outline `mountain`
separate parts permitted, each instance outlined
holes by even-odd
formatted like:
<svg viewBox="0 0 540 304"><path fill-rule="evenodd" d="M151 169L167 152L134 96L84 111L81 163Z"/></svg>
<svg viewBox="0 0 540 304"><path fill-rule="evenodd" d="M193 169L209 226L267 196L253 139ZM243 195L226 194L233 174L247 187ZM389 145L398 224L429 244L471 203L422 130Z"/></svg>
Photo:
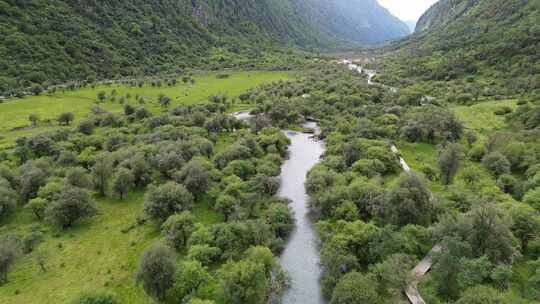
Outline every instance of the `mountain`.
<svg viewBox="0 0 540 304"><path fill-rule="evenodd" d="M383 7L375 0L313 0L317 15L310 16L311 20L318 24L319 30L326 34L339 40L346 40L355 42L366 45L380 44L392 40L402 38L410 33L406 24L390 13L387 9Z"/></svg>
<svg viewBox="0 0 540 304"><path fill-rule="evenodd" d="M120 75L149 74L192 67L209 68L254 66L252 65L282 66L293 60L284 47L309 49L331 48L344 43L373 44L401 37L407 34L405 25L378 4L376 0L144 0L120 0L112 1L90 0L59 0L37 1L0 0L0 36L4 38L0 44L0 95L11 88L81 79L111 78Z"/></svg>
<svg viewBox="0 0 540 304"><path fill-rule="evenodd" d="M396 79L410 77L438 81L446 81L467 78L471 81L482 80L487 89L502 92L516 92L539 89L540 81L540 2L524 0L441 0L430 8L419 20L414 35L392 45L395 55L388 65L399 67L398 71L394 70ZM495 81L496 85L488 86L487 79Z"/></svg>

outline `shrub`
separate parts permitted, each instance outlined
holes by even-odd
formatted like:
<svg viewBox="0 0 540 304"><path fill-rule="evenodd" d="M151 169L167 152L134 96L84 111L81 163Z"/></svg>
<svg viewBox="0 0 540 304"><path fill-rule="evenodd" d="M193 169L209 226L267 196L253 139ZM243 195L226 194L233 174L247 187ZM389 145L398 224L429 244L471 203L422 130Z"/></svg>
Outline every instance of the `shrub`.
<svg viewBox="0 0 540 304"><path fill-rule="evenodd" d="M475 145L470 149L468 153L469 159L476 162L480 162L485 155L486 151L484 146L479 144L478 144L476 145Z"/></svg>
<svg viewBox="0 0 540 304"><path fill-rule="evenodd" d="M103 292L93 291L88 291L90 292L85 292L80 295L72 301L71 300L70 304L117 304L119 303L115 296L111 294Z"/></svg>
<svg viewBox="0 0 540 304"><path fill-rule="evenodd" d="M33 231L26 235L22 240L22 249L23 253L27 254L32 252L43 240L43 235L41 232L37 231Z"/></svg>
<svg viewBox="0 0 540 304"><path fill-rule="evenodd" d="M513 109L507 106L504 106L502 107L497 108L494 112L495 115L500 115L498 116L505 115L511 113L512 113Z"/></svg>
<svg viewBox="0 0 540 304"><path fill-rule="evenodd" d="M74 114L70 112L67 112L60 114L57 119L60 125L66 125L66 126L70 124L74 119Z"/></svg>

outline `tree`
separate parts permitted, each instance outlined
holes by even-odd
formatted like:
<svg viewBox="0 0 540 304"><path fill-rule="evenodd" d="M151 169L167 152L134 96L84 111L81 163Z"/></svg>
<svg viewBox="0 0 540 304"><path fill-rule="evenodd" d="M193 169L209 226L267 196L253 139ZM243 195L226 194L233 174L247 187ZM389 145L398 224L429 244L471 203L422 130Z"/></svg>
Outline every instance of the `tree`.
<svg viewBox="0 0 540 304"><path fill-rule="evenodd" d="M21 248L23 253L26 254L31 253L42 241L43 243L43 233L39 231L31 231L21 239Z"/></svg>
<svg viewBox="0 0 540 304"><path fill-rule="evenodd" d="M99 103L100 101L100 103L104 101L107 97L107 96L105 91L101 91L97 93L97 99Z"/></svg>
<svg viewBox="0 0 540 304"><path fill-rule="evenodd" d="M60 114L57 119L60 125L64 125L69 126L70 124L74 119L74 114L70 112L65 112L61 114Z"/></svg>
<svg viewBox="0 0 540 304"><path fill-rule="evenodd" d="M375 280L358 272L351 272L342 277L338 284L336 286L331 299L330 304L377 304L380 300L377 291Z"/></svg>
<svg viewBox="0 0 540 304"><path fill-rule="evenodd" d="M119 302L114 295L113 295L109 293L97 291L89 291L83 293L76 298L72 301L71 300L70 304L119 304Z"/></svg>
<svg viewBox="0 0 540 304"><path fill-rule="evenodd" d="M193 245L189 247L188 254L188 258L201 262L204 265L209 265L216 261L220 256L222 252L220 248L210 246L206 244L204 245Z"/></svg>
<svg viewBox="0 0 540 304"><path fill-rule="evenodd" d="M504 264L499 264L493 270L491 274L491 278L496 284L501 291L508 289L510 282L510 281L514 274L512 267L512 265Z"/></svg>
<svg viewBox="0 0 540 304"><path fill-rule="evenodd" d="M237 199L234 197L230 195L224 194L222 194L217 197L216 203L214 207L217 211L221 212L225 217L227 221L235 211L237 208L239 203Z"/></svg>
<svg viewBox="0 0 540 304"><path fill-rule="evenodd" d="M125 168L119 168L115 174L113 178L113 184L112 186L113 192L119 196L122 201L125 195L130 189L134 187L134 177L131 171Z"/></svg>
<svg viewBox="0 0 540 304"><path fill-rule="evenodd" d="M165 108L169 106L171 102L171 98L167 96L160 96L158 101L159 101L160 106Z"/></svg>
<svg viewBox="0 0 540 304"><path fill-rule="evenodd" d="M30 86L30 91L36 96L40 95L44 90L43 86L42 86L39 84L32 84L31 88Z"/></svg>
<svg viewBox="0 0 540 304"><path fill-rule="evenodd" d="M136 282L142 285L147 294L159 300L164 300L167 292L174 285L174 276L176 272L176 266L173 254L170 249L160 244L155 244L145 249L142 255L136 275Z"/></svg>
<svg viewBox="0 0 540 304"><path fill-rule="evenodd" d="M379 287L378 288L381 294L389 293L396 297L400 297L402 290L406 289L408 279L410 274L410 269L414 268L416 260L410 256L403 254L394 254L381 263L374 265L372 271L375 275Z"/></svg>
<svg viewBox="0 0 540 304"><path fill-rule="evenodd" d="M469 185L473 185L479 180L481 176L479 170L473 167L467 167L462 171L462 175L465 182Z"/></svg>
<svg viewBox="0 0 540 304"><path fill-rule="evenodd" d="M514 235L520 240L522 252L526 253L528 248L528 243L532 240L538 238L540 235L540 217L534 209L524 204L520 204L515 207L511 210L512 224L511 229Z"/></svg>
<svg viewBox="0 0 540 304"><path fill-rule="evenodd" d="M150 186L150 187L145 197L144 208L144 212L150 217L159 221L165 221L171 214L189 210L193 207L194 199L192 194L183 186L173 182L169 182L160 186Z"/></svg>
<svg viewBox="0 0 540 304"><path fill-rule="evenodd" d="M456 175L460 165L461 152L460 149L459 144L455 143L453 144L449 144L441 153L438 160L439 168L441 172L441 180L443 185L447 185L452 184L455 176Z"/></svg>
<svg viewBox="0 0 540 304"><path fill-rule="evenodd" d="M466 138L469 149L472 148L473 144L478 140L478 138L475 132L471 131L468 131L466 134Z"/></svg>
<svg viewBox="0 0 540 304"><path fill-rule="evenodd" d="M52 202L46 207L45 214L47 220L53 224L65 228L71 227L75 222L82 218L95 215L97 210L87 192L79 188L67 185L62 188L58 200Z"/></svg>
<svg viewBox="0 0 540 304"><path fill-rule="evenodd" d="M37 220L41 221L45 216L45 212L48 202L44 199L39 197L37 198L31 199L25 207L31 210Z"/></svg>
<svg viewBox="0 0 540 304"><path fill-rule="evenodd" d="M15 242L10 240L4 240L0 242L0 285L7 282L7 275L19 254L19 251Z"/></svg>
<svg viewBox="0 0 540 304"><path fill-rule="evenodd" d="M197 198L207 190L209 185L210 179L210 174L211 166L209 163L205 163L201 160L197 159L193 159L185 165L177 176L174 177L180 182Z"/></svg>
<svg viewBox="0 0 540 304"><path fill-rule="evenodd" d="M66 174L66 183L73 186L81 188L89 188L92 184L89 176L88 175L86 170L80 167L76 167L68 170Z"/></svg>
<svg viewBox="0 0 540 304"><path fill-rule="evenodd" d="M1 219L5 216L16 206L17 200L17 196L16 192L12 190L9 186L10 185L4 185L1 183L2 179L0 176L0 219Z"/></svg>
<svg viewBox="0 0 540 304"><path fill-rule="evenodd" d="M28 118L31 123L32 128L33 127L36 127L39 121L39 116L36 114L30 114Z"/></svg>
<svg viewBox="0 0 540 304"><path fill-rule="evenodd" d="M507 158L499 152L493 152L483 157L482 163L487 170L496 177L498 177L503 174L507 174L510 173L510 169L511 165Z"/></svg>
<svg viewBox="0 0 540 304"><path fill-rule="evenodd" d="M427 225L431 223L434 212L434 206L431 200L431 195L424 183L419 177L404 172L400 177L398 183L390 193L385 198L382 210L383 215L389 223L400 226L404 226L408 224L412 224Z"/></svg>
<svg viewBox="0 0 540 304"><path fill-rule="evenodd" d="M30 199L35 198L40 187L44 185L46 181L47 175L42 169L36 166L31 165L24 167L24 170L21 170L20 181L20 188L19 192L21 195L23 201L26 202Z"/></svg>
<svg viewBox="0 0 540 304"><path fill-rule="evenodd" d="M503 296L494 289L490 287L484 286L477 286L469 289L465 291L463 295L455 304L498 304L509 303L503 297Z"/></svg>
<svg viewBox="0 0 540 304"><path fill-rule="evenodd" d="M530 205L536 209L536 210L540 210L540 187L537 187L537 188L530 190L526 193L523 199L524 202Z"/></svg>
<svg viewBox="0 0 540 304"><path fill-rule="evenodd" d="M248 249L245 255L246 259L263 264L266 277L270 277L272 272L279 264L272 252L268 247L260 246L253 246Z"/></svg>
<svg viewBox="0 0 540 304"><path fill-rule="evenodd" d="M85 119L81 121L80 121L77 127L77 130L82 133L86 135L91 135L95 127L95 123L94 120L90 119Z"/></svg>
<svg viewBox="0 0 540 304"><path fill-rule="evenodd" d="M111 156L107 153L99 153L94 160L94 164L91 169L92 176L94 181L94 185L98 191L101 196L104 196L108 185L108 180L112 173L113 166Z"/></svg>
<svg viewBox="0 0 540 304"><path fill-rule="evenodd" d="M227 262L220 271L220 281L224 292L224 296L227 302L234 304L255 303L262 303L265 297L267 288L267 279L265 276L265 269L263 264L250 260L242 260L238 262Z"/></svg>
<svg viewBox="0 0 540 304"><path fill-rule="evenodd" d="M290 234L294 227L294 219L291 208L287 204L281 203L274 203L268 208L266 216L268 224L269 224L277 237L284 239Z"/></svg>
<svg viewBox="0 0 540 304"><path fill-rule="evenodd" d="M130 116L131 115L135 112L135 108L131 105L130 104L126 104L125 106L124 104L124 113L126 116Z"/></svg>
<svg viewBox="0 0 540 304"><path fill-rule="evenodd" d="M174 284L169 292L167 297L169 301L176 303L182 303L188 297L196 294L198 289L208 283L212 279L206 268L199 261L185 261L180 265L175 277Z"/></svg>
<svg viewBox="0 0 540 304"><path fill-rule="evenodd" d="M185 245L189 237L194 229L194 222L195 218L188 210L179 214L172 215L163 223L162 228L167 240L168 245L173 248L180 249Z"/></svg>

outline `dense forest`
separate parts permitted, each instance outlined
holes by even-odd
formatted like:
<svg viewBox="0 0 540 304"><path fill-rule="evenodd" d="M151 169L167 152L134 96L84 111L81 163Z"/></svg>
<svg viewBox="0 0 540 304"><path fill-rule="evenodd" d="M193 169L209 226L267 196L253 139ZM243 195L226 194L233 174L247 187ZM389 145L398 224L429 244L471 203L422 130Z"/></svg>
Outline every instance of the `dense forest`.
<svg viewBox="0 0 540 304"><path fill-rule="evenodd" d="M122 76L147 75L162 72L175 72L189 68L217 69L230 67L245 68L287 68L289 59L303 55L286 47L308 50L335 47L339 41L344 45L376 43L404 36L408 33L401 22L373 1L366 4L358 2L349 10L343 1L333 3L315 0L286 0L242 1L204 0L161 1L157 2L144 0L130 1L81 1L69 0L40 1L36 0L22 1L0 1L0 34L5 40L0 46L0 95L9 95L13 89L29 87L33 84L47 85L72 80L88 80L118 78ZM354 18L361 12L362 19Z"/></svg>

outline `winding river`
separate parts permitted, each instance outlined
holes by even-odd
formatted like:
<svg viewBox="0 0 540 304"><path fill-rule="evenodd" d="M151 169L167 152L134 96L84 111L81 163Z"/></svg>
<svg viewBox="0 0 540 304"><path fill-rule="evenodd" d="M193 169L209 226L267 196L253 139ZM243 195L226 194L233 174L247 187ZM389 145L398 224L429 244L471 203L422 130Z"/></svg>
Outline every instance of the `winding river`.
<svg viewBox="0 0 540 304"><path fill-rule="evenodd" d="M292 201L291 206L294 212L296 223L296 227L288 241L280 259L282 266L288 273L291 279L291 287L285 291L282 304L298 304L302 303L317 304L325 303L321 291L320 279L321 271L317 236L310 218L308 203L309 199L304 185L308 171L319 161L324 149L322 142L314 138L312 134L289 131L284 131L291 141L289 152L289 159L282 165L280 196L288 198ZM304 126L314 129L317 134L318 130L316 123L308 123Z"/></svg>

